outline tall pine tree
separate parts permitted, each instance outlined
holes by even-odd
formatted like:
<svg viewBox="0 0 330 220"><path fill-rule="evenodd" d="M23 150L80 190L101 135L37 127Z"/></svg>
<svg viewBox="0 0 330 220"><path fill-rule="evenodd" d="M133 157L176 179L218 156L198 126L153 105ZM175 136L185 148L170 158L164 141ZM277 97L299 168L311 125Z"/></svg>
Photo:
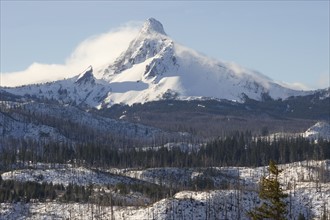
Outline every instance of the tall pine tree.
<svg viewBox="0 0 330 220"><path fill-rule="evenodd" d="M253 220L268 219L279 220L284 220L287 212L286 207L286 203L282 200L288 196L283 191L278 180L278 176L283 171L278 168L272 159L269 164L269 170L270 174L268 178L262 177L260 184L260 188L259 195L260 199L262 199L262 204L258 207L247 213Z"/></svg>

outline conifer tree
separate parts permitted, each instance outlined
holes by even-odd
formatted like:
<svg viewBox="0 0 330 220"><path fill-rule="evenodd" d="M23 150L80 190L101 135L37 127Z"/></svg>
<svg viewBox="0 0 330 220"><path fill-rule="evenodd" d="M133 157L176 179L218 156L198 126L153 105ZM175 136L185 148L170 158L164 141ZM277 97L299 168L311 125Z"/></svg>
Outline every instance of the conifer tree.
<svg viewBox="0 0 330 220"><path fill-rule="evenodd" d="M270 175L268 178L262 177L260 184L259 198L262 199L262 204L258 207L247 213L253 220L266 219L280 220L284 220L287 212L286 207L286 203L282 200L288 196L283 191L278 180L278 176L283 171L278 168L272 159L269 164L269 169Z"/></svg>

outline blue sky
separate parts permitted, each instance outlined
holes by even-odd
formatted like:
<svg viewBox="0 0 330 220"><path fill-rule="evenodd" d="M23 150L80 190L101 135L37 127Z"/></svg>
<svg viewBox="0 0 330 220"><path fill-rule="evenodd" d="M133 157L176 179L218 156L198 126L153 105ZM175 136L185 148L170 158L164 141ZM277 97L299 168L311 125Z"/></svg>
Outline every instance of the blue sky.
<svg viewBox="0 0 330 220"><path fill-rule="evenodd" d="M80 44L87 39L115 30L121 26L137 27L149 17L153 17L162 22L166 32L177 42L200 52L210 57L226 61L233 61L245 67L257 70L275 80L304 85L310 88L324 88L329 86L329 1L182 1L178 2L172 1L157 2L147 1L1 1L1 74L24 73L33 63L48 64L64 64Z"/></svg>

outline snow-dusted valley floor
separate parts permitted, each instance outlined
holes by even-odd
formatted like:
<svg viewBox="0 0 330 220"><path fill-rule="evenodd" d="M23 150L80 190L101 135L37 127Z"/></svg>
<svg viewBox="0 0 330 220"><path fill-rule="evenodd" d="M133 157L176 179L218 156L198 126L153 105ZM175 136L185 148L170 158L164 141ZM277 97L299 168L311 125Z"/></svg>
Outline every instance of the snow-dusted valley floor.
<svg viewBox="0 0 330 220"><path fill-rule="evenodd" d="M70 182L82 185L94 184L94 191L109 193L114 197L121 197L131 202L129 206L103 206L96 203L65 203L58 201L19 203L2 203L0 210L0 219L132 219L136 220L143 219L247 219L246 212L260 203L257 192L258 182L261 176L268 175L267 167L248 168L244 167L182 168L117 169L104 170L100 171L83 167L74 167L67 165L34 164L24 168L1 174L3 180L13 179L19 181L28 181L62 183L67 186ZM288 219L296 219L301 212L307 219L320 219L325 211L329 214L330 198L330 160L322 161L307 161L278 165L283 171L280 175L280 181L284 190L289 196L286 200L288 204ZM173 194L169 193L166 197L151 204L150 199L137 192L129 191L124 194L113 189L119 184L155 184L164 187L176 189ZM213 189L200 191L195 185L198 178L211 180L214 184Z"/></svg>

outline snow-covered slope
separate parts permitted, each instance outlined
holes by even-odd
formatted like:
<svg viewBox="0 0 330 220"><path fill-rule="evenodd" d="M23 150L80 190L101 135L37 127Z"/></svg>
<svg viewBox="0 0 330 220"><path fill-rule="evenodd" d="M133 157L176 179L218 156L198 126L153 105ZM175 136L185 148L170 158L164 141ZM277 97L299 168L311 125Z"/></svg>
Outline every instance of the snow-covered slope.
<svg viewBox="0 0 330 220"><path fill-rule="evenodd" d="M328 140L330 140L330 125L328 122L322 121L324 122L318 122L307 130L307 131L303 133L303 136L310 139L314 139L315 140L320 138Z"/></svg>
<svg viewBox="0 0 330 220"><path fill-rule="evenodd" d="M265 93L275 99L280 98L284 99L290 96L307 94L307 92L297 91L284 87L258 72L244 68L236 64L213 60L177 43L167 36L161 23L153 18L146 21L138 34L128 47L115 61L104 66L94 68L90 67L80 75L72 78L45 84L24 86L15 88L5 88L6 91L17 95L26 95L42 99L51 99L66 103L99 108L113 105L115 103L123 103L128 104L141 103L163 99L194 99L202 97L243 101L245 96L258 100L262 100Z"/></svg>
<svg viewBox="0 0 330 220"><path fill-rule="evenodd" d="M120 183L125 184L129 184L133 182L131 178L126 177L107 173L98 173L92 170L82 167L72 167L68 165L56 168L52 168L51 166L44 166L40 168L17 170L10 172L3 173L2 176L3 180L9 179L13 179L24 182L27 181L39 182L40 183L44 182L56 184L63 184L65 187L71 183L76 183L77 185L81 185L86 186L90 184L99 185L115 185ZM134 181L136 183L137 183L135 179Z"/></svg>
<svg viewBox="0 0 330 220"><path fill-rule="evenodd" d="M4 137L9 138L16 138L31 139L44 141L47 140L51 140L55 141L62 142L68 139L60 133L57 129L46 125L42 125L31 122L29 122L22 117L22 115L16 114L11 114L4 112L0 112L0 130L3 140Z"/></svg>
<svg viewBox="0 0 330 220"><path fill-rule="evenodd" d="M73 106L52 104L48 103L28 102L20 102L0 101L0 106L4 109L0 109L0 132L3 138L8 138L12 137L18 139L31 139L37 141L80 141L84 139L79 138L79 136L84 137L89 131L92 134L96 134L98 138L114 135L118 138L122 137L136 140L141 139L148 141L151 141L161 135L166 135L168 133L156 128L139 124L116 120L100 116L91 112L87 112ZM68 126L72 126L69 130L65 128Z"/></svg>
<svg viewBox="0 0 330 220"><path fill-rule="evenodd" d="M329 140L330 140L330 126L329 122L325 121L320 121L318 122L309 128L304 132L300 133L274 133L267 136L264 136L263 138L272 140L280 138L294 138L303 137L307 139L317 141L318 139Z"/></svg>

